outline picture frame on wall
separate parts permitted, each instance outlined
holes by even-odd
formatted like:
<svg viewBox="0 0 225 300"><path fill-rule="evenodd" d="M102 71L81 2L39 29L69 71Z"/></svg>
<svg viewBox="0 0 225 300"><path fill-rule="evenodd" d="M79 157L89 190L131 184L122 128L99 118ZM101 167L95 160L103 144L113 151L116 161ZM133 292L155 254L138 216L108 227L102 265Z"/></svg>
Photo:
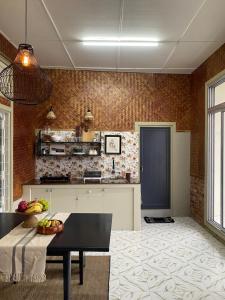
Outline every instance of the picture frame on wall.
<svg viewBox="0 0 225 300"><path fill-rule="evenodd" d="M108 154L117 155L121 154L121 135L105 135L104 139L105 145L105 154Z"/></svg>

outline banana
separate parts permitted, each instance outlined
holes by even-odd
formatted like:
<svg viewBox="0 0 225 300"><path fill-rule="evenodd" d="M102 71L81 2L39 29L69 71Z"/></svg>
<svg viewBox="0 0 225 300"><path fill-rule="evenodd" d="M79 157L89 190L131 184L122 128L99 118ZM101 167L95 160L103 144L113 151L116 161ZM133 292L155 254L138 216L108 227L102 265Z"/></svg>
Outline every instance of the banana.
<svg viewBox="0 0 225 300"><path fill-rule="evenodd" d="M32 202L28 204L28 208L30 208L36 206L37 207L38 205L41 209L42 211L43 209L43 205L41 203L37 202Z"/></svg>
<svg viewBox="0 0 225 300"><path fill-rule="evenodd" d="M24 212L29 213L42 212L42 208L38 205L33 205L33 206L25 210L27 211Z"/></svg>
<svg viewBox="0 0 225 300"><path fill-rule="evenodd" d="M35 206L35 212L42 212L42 208L39 206Z"/></svg>
<svg viewBox="0 0 225 300"><path fill-rule="evenodd" d="M27 207L29 208L34 206L37 202L36 201L32 201L28 203Z"/></svg>
<svg viewBox="0 0 225 300"><path fill-rule="evenodd" d="M51 221L47 221L49 222L44 226L46 227L50 227L51 225Z"/></svg>
<svg viewBox="0 0 225 300"><path fill-rule="evenodd" d="M39 206L42 210L43 209L43 205L41 203L37 202L36 204L35 202L35 206Z"/></svg>
<svg viewBox="0 0 225 300"><path fill-rule="evenodd" d="M35 207L33 206L25 210L26 213L31 213L35 212Z"/></svg>
<svg viewBox="0 0 225 300"><path fill-rule="evenodd" d="M60 225L60 222L59 221L54 219L50 220L46 219L41 219L43 220L39 221L38 225L42 227L54 227Z"/></svg>

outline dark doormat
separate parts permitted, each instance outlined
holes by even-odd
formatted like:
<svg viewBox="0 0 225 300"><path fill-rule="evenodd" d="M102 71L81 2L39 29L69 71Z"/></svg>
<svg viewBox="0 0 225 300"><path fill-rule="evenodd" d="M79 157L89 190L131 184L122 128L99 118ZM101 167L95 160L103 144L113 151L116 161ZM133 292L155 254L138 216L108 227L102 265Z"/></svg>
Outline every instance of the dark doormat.
<svg viewBox="0 0 225 300"><path fill-rule="evenodd" d="M147 223L173 223L176 221L173 218L169 217L144 217L144 219L146 222Z"/></svg>

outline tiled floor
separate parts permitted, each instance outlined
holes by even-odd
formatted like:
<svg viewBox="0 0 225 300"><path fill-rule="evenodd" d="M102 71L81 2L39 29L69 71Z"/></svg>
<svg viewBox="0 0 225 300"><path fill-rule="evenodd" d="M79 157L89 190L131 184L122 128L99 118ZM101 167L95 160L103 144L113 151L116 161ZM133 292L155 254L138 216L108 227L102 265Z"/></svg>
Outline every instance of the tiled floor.
<svg viewBox="0 0 225 300"><path fill-rule="evenodd" d="M202 299L213 300L225 299L225 246L208 233L190 218L176 218L175 224L147 224L143 222L142 230L140 232L122 231L116 231L112 232L111 243L111 264L110 287L110 300L118 299L125 300L139 299L156 300L189 300L193 299L198 300Z"/></svg>

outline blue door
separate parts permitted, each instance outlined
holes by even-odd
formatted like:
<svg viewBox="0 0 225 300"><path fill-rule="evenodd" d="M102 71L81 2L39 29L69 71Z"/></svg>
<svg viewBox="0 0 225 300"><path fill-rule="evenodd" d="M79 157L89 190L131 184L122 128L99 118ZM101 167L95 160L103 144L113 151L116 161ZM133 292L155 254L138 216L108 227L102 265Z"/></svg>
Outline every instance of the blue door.
<svg viewBox="0 0 225 300"><path fill-rule="evenodd" d="M140 162L141 168L140 172L141 176L141 183L142 209L170 209L170 144L171 136L170 132L170 128L162 127L142 127L140 133L140 140L141 160Z"/></svg>

